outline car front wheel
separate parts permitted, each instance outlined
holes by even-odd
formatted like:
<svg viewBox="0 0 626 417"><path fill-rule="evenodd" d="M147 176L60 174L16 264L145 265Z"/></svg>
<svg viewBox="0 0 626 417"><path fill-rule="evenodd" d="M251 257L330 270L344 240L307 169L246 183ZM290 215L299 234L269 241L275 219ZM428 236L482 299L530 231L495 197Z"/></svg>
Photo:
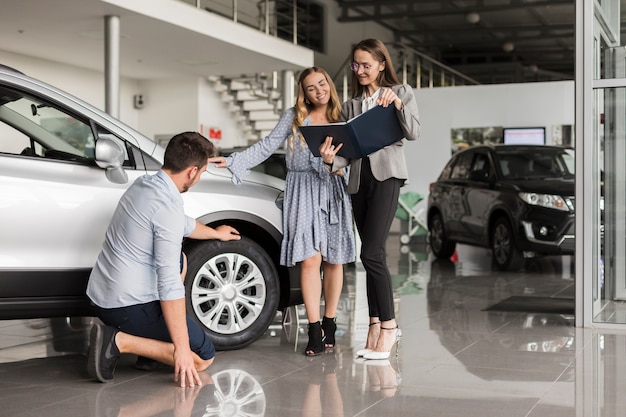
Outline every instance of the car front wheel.
<svg viewBox="0 0 626 417"><path fill-rule="evenodd" d="M451 257L454 252L456 247L456 243L448 239L445 234L443 221L439 213L435 213L431 218L429 226L429 244L434 255L438 258L443 259Z"/></svg>
<svg viewBox="0 0 626 417"><path fill-rule="evenodd" d="M279 291L279 278L275 267L267 253L255 242L245 237L240 240L224 242L211 240L198 242L186 249L188 268L185 281L188 313L203 326L218 350L238 349L246 346L258 339L266 330L275 316L280 296Z"/></svg>
<svg viewBox="0 0 626 417"><path fill-rule="evenodd" d="M491 245L494 263L497 269L504 271L518 269L523 265L523 254L518 249L516 245L512 229L508 220L504 217L500 217L496 221L492 230Z"/></svg>

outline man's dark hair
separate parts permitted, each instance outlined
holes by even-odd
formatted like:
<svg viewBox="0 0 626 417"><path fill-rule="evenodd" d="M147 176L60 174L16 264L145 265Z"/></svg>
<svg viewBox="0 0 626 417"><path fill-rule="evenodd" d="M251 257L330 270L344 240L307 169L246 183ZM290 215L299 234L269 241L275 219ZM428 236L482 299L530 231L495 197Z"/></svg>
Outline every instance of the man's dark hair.
<svg viewBox="0 0 626 417"><path fill-rule="evenodd" d="M191 166L195 166L202 169L207 163L207 159L217 155L217 149L207 138L196 132L183 132L172 137L167 146L165 151L163 168L168 170L175 174L180 172Z"/></svg>

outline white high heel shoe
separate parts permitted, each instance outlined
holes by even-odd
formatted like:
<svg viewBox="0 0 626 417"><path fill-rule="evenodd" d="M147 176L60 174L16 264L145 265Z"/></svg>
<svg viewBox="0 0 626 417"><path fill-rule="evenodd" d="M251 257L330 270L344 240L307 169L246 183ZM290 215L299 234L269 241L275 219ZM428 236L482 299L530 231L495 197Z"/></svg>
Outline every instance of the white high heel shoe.
<svg viewBox="0 0 626 417"><path fill-rule="evenodd" d="M366 355L368 353L373 352L373 349L369 349L365 348L357 351L356 354L357 357L362 357ZM370 323L368 327L370 327L377 324L380 324L380 320L376 322Z"/></svg>
<svg viewBox="0 0 626 417"><path fill-rule="evenodd" d="M369 353L374 351L371 349L367 349L363 348L365 349L361 349L356 352L356 356L358 357L362 357Z"/></svg>
<svg viewBox="0 0 626 417"><path fill-rule="evenodd" d="M381 330L396 330L396 337L394 342L390 349L390 351L384 352L371 351L364 354L363 358L367 360L382 360L390 358L390 352L396 345L396 357L398 354L399 343L402 336L402 332L397 326L394 328L385 328L381 326Z"/></svg>

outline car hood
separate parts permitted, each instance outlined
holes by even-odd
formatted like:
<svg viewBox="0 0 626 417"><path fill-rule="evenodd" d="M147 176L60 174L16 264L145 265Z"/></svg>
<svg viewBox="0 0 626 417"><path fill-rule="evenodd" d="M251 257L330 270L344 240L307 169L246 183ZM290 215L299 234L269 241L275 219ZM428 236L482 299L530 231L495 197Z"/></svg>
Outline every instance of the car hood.
<svg viewBox="0 0 626 417"><path fill-rule="evenodd" d="M573 179L555 178L556 179L548 178L550 179L527 180L512 180L507 182L521 192L527 192L556 195L569 196L573 196L575 193L575 183Z"/></svg>
<svg viewBox="0 0 626 417"><path fill-rule="evenodd" d="M250 172L243 180L244 183L251 183L268 187L273 188L279 191L284 191L285 187L285 181L279 178L269 175L253 171ZM221 168L217 168L213 166L208 166L206 171L212 176L215 176L231 180L232 176L231 172L227 169Z"/></svg>

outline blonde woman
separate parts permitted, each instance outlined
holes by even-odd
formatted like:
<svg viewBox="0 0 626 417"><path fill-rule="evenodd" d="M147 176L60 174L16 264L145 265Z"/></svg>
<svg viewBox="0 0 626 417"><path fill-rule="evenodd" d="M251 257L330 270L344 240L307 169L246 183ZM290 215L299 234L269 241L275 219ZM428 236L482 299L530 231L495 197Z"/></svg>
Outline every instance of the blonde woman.
<svg viewBox="0 0 626 417"><path fill-rule="evenodd" d="M233 175L233 183L238 184L251 169L265 160L287 140L286 164L287 168L283 213L283 228L284 234L281 249L281 264L288 267L299 265L301 273L301 287L309 324L308 329L309 340L304 352L308 356L318 355L335 344L336 312L343 285L343 264L353 262L355 257L355 247L350 199L347 193L346 179L343 169L332 172L320 157L315 157L310 151L299 131L298 126L330 123L340 121L341 105L334 84L326 71L318 67L311 67L302 71L298 80L298 89L295 107L286 110L277 124L267 137L243 151L228 156L208 159L219 167L227 167ZM324 301L324 315L321 321L320 302L323 287Z"/></svg>

